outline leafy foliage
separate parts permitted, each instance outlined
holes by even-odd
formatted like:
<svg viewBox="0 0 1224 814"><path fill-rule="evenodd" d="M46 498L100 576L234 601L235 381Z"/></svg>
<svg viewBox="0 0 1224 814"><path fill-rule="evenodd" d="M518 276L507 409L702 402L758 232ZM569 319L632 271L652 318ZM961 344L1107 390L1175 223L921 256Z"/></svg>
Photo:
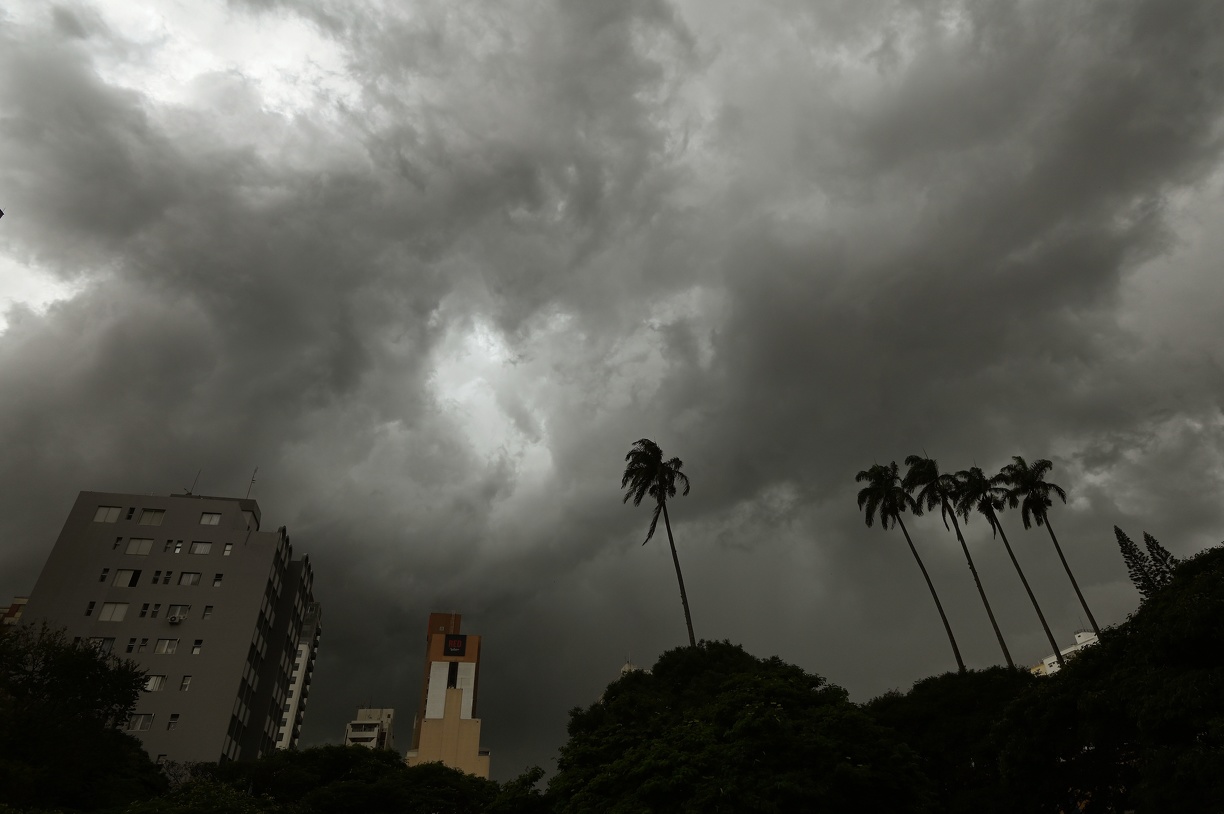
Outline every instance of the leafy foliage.
<svg viewBox="0 0 1224 814"><path fill-rule="evenodd" d="M1171 581L1174 568L1180 563L1172 554L1163 547L1155 537L1145 531L1144 533L1145 547L1148 553L1148 560L1153 578L1159 587L1166 585Z"/></svg>
<svg viewBox="0 0 1224 814"><path fill-rule="evenodd" d="M757 659L730 643L702 642L699 646L669 651L661 656L652 673L630 672L609 687L600 703L571 712L568 743L560 750L559 772L548 786L558 812L746 812L874 810L900 812L925 810L927 788L910 752L848 700L845 691L776 658Z"/></svg>
<svg viewBox="0 0 1224 814"><path fill-rule="evenodd" d="M894 461L887 465L875 464L867 470L860 471L856 476L856 482L867 482L867 485L858 492L857 499L859 509L864 511L866 526L871 527L878 514L881 527L887 529L898 521L901 513L907 511L917 515L921 514L922 508L913 498L902 482L897 465Z"/></svg>
<svg viewBox="0 0 1224 814"><path fill-rule="evenodd" d="M644 544L654 536L658 521L667 500L676 496L678 483L683 486L683 496L690 492L689 478L682 472L683 462L676 456L664 462L661 448L650 439L639 439L625 456L626 464L620 487L626 490L623 502L632 501L634 506L640 505L644 497L649 496L657 502Z"/></svg>
<svg viewBox="0 0 1224 814"><path fill-rule="evenodd" d="M1147 599L1154 595L1159 586L1150 559L1118 526L1114 526L1115 535L1125 563L1127 567L1129 577L1143 599Z"/></svg>
<svg viewBox="0 0 1224 814"><path fill-rule="evenodd" d="M1103 631L1098 644L1084 649L1057 675L1034 684L1008 710L1003 723L1001 767L1008 790L1030 811L1215 811L1224 797L1224 548L1214 548L1180 565L1167 586L1152 595L1125 624Z"/></svg>
<svg viewBox="0 0 1224 814"><path fill-rule="evenodd" d="M1023 527L1028 530L1034 522L1039 527L1046 523L1048 510L1053 504L1050 495L1055 494L1066 504L1066 492L1058 485L1045 480L1045 476L1052 468L1051 460L1043 459L1038 460L1029 465L1022 456L1013 456L1013 462L1004 467L1000 474L1001 482L1008 486L1007 497L1009 505L1013 508L1020 507Z"/></svg>
<svg viewBox="0 0 1224 814"><path fill-rule="evenodd" d="M864 708L876 721L893 729L920 757L922 770L932 780L937 796L937 809L946 814L1025 811L1003 787L999 766L999 747L992 735L1007 706L1036 680L1028 671L992 666L986 670L944 674L921 680L907 693L890 692L869 702Z"/></svg>
<svg viewBox="0 0 1224 814"><path fill-rule="evenodd" d="M63 632L44 626L21 626L0 635L0 801L19 807L63 808L90 811L129 803L164 791L165 781L137 739L115 729L114 724L128 718L143 686L143 673L131 662L105 655L89 643L72 643Z"/></svg>

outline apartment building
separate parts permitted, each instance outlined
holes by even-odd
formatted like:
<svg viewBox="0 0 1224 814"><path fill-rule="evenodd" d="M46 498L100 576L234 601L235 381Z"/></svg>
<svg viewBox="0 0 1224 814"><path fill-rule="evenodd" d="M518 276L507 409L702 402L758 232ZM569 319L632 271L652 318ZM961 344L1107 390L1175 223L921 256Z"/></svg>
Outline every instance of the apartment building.
<svg viewBox="0 0 1224 814"><path fill-rule="evenodd" d="M73 506L24 609L23 622L66 627L69 636L90 641L105 652L135 660L147 673L145 688L126 727L157 761L203 762L256 759L278 745L278 738L292 747L300 730L302 706L287 714L308 690L309 671L292 672L304 634L311 642L311 660L318 640L318 607L313 598L313 575L308 556L296 559L285 527L263 532L260 508L255 500L183 494L164 496L82 491ZM316 623L313 628L304 624L312 606Z"/></svg>

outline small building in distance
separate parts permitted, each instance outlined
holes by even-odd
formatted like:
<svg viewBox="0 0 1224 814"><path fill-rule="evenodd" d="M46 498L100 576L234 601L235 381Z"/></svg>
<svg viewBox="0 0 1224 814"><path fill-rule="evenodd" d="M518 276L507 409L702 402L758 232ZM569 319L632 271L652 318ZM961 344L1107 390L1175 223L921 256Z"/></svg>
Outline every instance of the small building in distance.
<svg viewBox="0 0 1224 814"><path fill-rule="evenodd" d="M28 597L14 597L12 603L8 606L4 607L0 607L0 632L3 632L3 628L5 627L18 625L21 621L26 606L28 602Z"/></svg>
<svg viewBox="0 0 1224 814"><path fill-rule="evenodd" d="M393 726L394 722L394 708L359 708L355 719L346 725L344 745L349 747L355 745L375 749L395 750Z"/></svg>
<svg viewBox="0 0 1224 814"><path fill-rule="evenodd" d="M429 618L421 702L415 719L412 743L404 761L411 766L435 761L485 779L489 778L490 752L480 747L481 720L475 717L478 685L481 636L460 633L461 615L457 613L432 613Z"/></svg>
<svg viewBox="0 0 1224 814"><path fill-rule="evenodd" d="M1073 656L1084 647L1094 644L1098 641L1098 637L1093 631L1078 631L1075 635L1075 644L1060 651L1065 660ZM1041 663L1029 669L1034 676L1047 676L1056 673L1061 669L1056 656L1052 654L1043 659Z"/></svg>

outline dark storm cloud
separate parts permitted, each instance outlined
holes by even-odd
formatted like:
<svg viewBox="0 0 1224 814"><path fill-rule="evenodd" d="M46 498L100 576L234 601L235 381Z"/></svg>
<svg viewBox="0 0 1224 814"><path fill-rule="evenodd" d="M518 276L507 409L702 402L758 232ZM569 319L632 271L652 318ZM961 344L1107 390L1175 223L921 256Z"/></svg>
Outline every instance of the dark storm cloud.
<svg viewBox="0 0 1224 814"><path fill-rule="evenodd" d="M315 564L327 627L307 740L334 740L357 704L395 704L407 732L417 696L422 622L427 611L457 609L486 640L481 709L499 776L551 758L570 706L589 703L628 655L642 664L683 639L673 573L664 545L639 546L650 512L621 506L616 486L625 449L643 435L684 459L695 488L673 514L698 636L731 639L815 669L862 697L948 667L947 648L904 545L854 511L855 471L925 449L949 469L1049 456L1072 501L1052 516L1100 620L1118 621L1135 603L1108 527L1149 530L1182 555L1219 537L1224 450L1218 284L1186 199L1220 213L1221 24L1210 3L1131 2L1096 8L1055 4L781 3L746 14L718 3L527 3L470 9L423 4L404 14L333 4L231 3L234 26L300 19L342 56L341 87L299 79L304 101L289 109L241 67L201 72L171 102L116 78L115 66L150 65L156 48L84 6L57 7L31 23L0 22L0 256L84 286L45 314L13 309L0 340L0 483L11 500L0 522L0 592L28 590L76 489L178 491L203 468L198 492L241 494L259 464L254 495ZM912 523L968 659L981 667L999 658L956 546L934 517ZM967 533L1015 656L1034 663L1047 649L1009 565L976 519ZM1025 533L1011 514L1003 519L1060 639L1070 640L1079 611L1041 530Z"/></svg>

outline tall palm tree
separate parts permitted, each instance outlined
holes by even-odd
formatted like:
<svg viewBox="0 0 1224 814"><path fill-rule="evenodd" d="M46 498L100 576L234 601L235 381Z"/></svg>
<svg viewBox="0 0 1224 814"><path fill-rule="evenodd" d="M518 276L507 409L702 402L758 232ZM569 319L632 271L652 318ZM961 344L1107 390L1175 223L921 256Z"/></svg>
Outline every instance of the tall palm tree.
<svg viewBox="0 0 1224 814"><path fill-rule="evenodd" d="M921 508L902 485L896 461L887 465L877 464L857 474L856 482L865 482L869 484L858 492L857 500L860 510L865 510L866 526L871 527L878 512L882 529L887 529L890 523L900 526L911 551L925 579L946 631L960 672L965 672L965 665L939 598L927 571L901 518L903 512L908 510L916 515L921 513Z"/></svg>
<svg viewBox="0 0 1224 814"><path fill-rule="evenodd" d="M917 488L916 503L928 511L939 505L941 509L941 514L946 530L950 519L989 619L1008 666L1014 668L1014 663L998 625L959 525L953 506L956 498L956 481L953 475L940 472L936 460L912 454L905 459L908 470L904 480L904 488L912 494Z"/></svg>
<svg viewBox="0 0 1224 814"><path fill-rule="evenodd" d="M1068 564L1048 517L1048 510L1052 505L1051 492L1055 494L1066 504L1066 493L1059 485L1046 481L1045 476L1052 468L1052 462L1041 458L1030 465L1021 456L1013 456L1013 462L1002 469L1000 475L1009 487L1008 494L1009 505L1013 508L1020 507L1023 525L1026 530L1034 523L1039 527L1045 525L1058 555L1094 632L1099 635L1100 630L1094 617Z"/></svg>
<svg viewBox="0 0 1224 814"><path fill-rule="evenodd" d="M1001 484L1001 477L987 478L982 470L976 466L956 473L957 489L957 510L967 522L971 513L976 510L986 518L992 530L992 536L1000 536L1036 612L1060 667L1065 666L1064 660L1043 614L997 517L997 512L1003 509L1007 499L1007 488Z"/></svg>
<svg viewBox="0 0 1224 814"><path fill-rule="evenodd" d="M639 439L625 457L626 465L622 478L621 488L626 489L623 502L633 501L633 506L638 506L646 495L653 498L656 503L647 536L642 545L646 544L654 535L659 517L663 517L678 581L690 646L696 646L687 597L667 510L667 500L676 496L678 483L683 485L682 495L687 495L690 490L689 478L681 471L683 464L680 458L674 457L664 462L661 448L650 439Z"/></svg>

